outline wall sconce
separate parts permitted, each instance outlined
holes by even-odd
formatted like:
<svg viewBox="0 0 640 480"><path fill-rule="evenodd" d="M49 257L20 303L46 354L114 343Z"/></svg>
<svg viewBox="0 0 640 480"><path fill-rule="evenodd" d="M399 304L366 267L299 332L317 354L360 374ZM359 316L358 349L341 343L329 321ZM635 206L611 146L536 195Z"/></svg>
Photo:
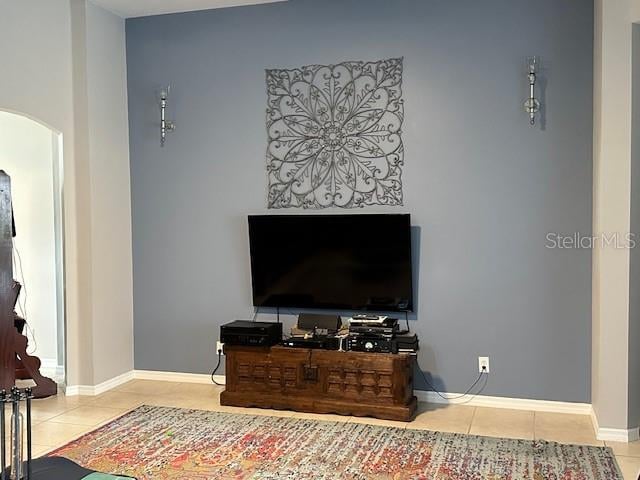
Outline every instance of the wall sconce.
<svg viewBox="0 0 640 480"><path fill-rule="evenodd" d="M170 85L160 91L160 120L161 146L164 146L166 139L167 132L171 132L175 130L175 123L166 119L166 112L168 104L168 98L170 90Z"/></svg>
<svg viewBox="0 0 640 480"><path fill-rule="evenodd" d="M524 108L529 116L529 121L531 125L535 125L536 117L540 110L541 105L535 94L535 90L537 79L537 75L540 69L540 58L536 56L527 57L527 74L529 85L529 98L524 103Z"/></svg>

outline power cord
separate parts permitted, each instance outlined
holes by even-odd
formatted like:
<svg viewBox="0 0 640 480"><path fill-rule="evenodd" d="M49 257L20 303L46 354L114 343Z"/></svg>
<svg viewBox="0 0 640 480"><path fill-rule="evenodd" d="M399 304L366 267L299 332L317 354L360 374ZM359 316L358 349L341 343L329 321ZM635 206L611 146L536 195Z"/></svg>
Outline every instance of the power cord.
<svg viewBox="0 0 640 480"><path fill-rule="evenodd" d="M476 379L470 387L462 394L454 396L447 396L441 392L437 390L433 384L429 380L420 366L416 357L416 364L421 375L424 380L434 393L435 393L441 398L448 401L451 400L457 400L469 395L476 386L484 376L485 380L481 388L476 393L472 394L468 401L470 401L476 396L483 392L487 385L488 381L488 374L485 367L483 367L483 371L481 371Z"/></svg>
<svg viewBox="0 0 640 480"><path fill-rule="evenodd" d="M219 368L220 368L222 355L223 352L222 349L218 349L218 357L217 364L212 373L211 374L211 380L215 385L220 386L225 386L225 384L223 383L218 383L215 379L215 375Z"/></svg>
<svg viewBox="0 0 640 480"><path fill-rule="evenodd" d="M28 344L27 354L33 354L37 351L38 345L34 332L29 322L29 317L27 311L27 302L28 298L27 287L24 275L21 256L18 248L15 239L12 239L12 250L14 254L12 258L14 270L18 273L21 286L22 286L21 294L18 298L16 307L25 321L25 335L28 340L30 335L31 341Z"/></svg>

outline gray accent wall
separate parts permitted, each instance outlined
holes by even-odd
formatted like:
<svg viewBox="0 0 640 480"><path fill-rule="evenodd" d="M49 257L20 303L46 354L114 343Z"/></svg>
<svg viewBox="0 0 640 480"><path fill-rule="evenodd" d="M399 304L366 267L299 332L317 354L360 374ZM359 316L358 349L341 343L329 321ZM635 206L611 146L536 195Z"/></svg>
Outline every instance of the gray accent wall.
<svg viewBox="0 0 640 480"><path fill-rule="evenodd" d="M418 363L438 389L463 392L478 376L477 356L490 356L491 372L484 395L582 402L590 402L591 326L591 253L589 249L547 249L547 233L592 235L592 186L593 2L565 0L454 0L292 0L280 3L127 20L127 40L133 227L135 369L206 373L215 365L215 343L221 323L252 316L247 225L247 214L266 213L265 69L404 56L405 141L404 207L361 209L361 213L411 213L415 231L418 308L409 321L422 340ZM528 55L541 55L545 68L540 82L544 107L541 124L531 128L521 105L527 94L524 59ZM169 115L178 125L160 149L156 92L162 83L172 83ZM290 325L296 312L285 311L284 320ZM272 311L258 315L258 319L274 319ZM429 388L418 376L417 388ZM291 209L272 213L302 213Z"/></svg>

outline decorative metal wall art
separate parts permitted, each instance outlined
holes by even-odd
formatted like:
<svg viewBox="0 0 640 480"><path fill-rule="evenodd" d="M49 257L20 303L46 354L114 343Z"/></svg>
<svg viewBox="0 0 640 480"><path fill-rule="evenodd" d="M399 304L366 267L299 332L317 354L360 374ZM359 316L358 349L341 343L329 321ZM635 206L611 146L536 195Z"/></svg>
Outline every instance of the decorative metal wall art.
<svg viewBox="0 0 640 480"><path fill-rule="evenodd" d="M268 208L287 208L296 207L319 209L330 207L353 208L371 205L403 205L403 195L401 178L404 155L401 129L404 117L402 94L403 57L372 62L353 61L332 65L312 65L294 69L271 69L266 71L268 100L267 117L268 147L267 152Z"/></svg>

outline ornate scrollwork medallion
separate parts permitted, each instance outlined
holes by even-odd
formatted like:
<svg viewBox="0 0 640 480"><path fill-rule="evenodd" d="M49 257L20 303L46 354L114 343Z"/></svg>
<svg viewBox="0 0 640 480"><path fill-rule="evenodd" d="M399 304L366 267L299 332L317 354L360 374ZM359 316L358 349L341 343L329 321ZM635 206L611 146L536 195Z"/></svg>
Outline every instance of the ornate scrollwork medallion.
<svg viewBox="0 0 640 480"><path fill-rule="evenodd" d="M402 205L403 199L401 176L404 156L401 128L404 116L402 93L403 58L395 58L372 62L353 61L332 65L312 65L290 70L274 69L266 71L268 100L267 117L268 146L267 153L268 191L268 208L297 207L319 209L330 207L353 208L371 205Z"/></svg>

